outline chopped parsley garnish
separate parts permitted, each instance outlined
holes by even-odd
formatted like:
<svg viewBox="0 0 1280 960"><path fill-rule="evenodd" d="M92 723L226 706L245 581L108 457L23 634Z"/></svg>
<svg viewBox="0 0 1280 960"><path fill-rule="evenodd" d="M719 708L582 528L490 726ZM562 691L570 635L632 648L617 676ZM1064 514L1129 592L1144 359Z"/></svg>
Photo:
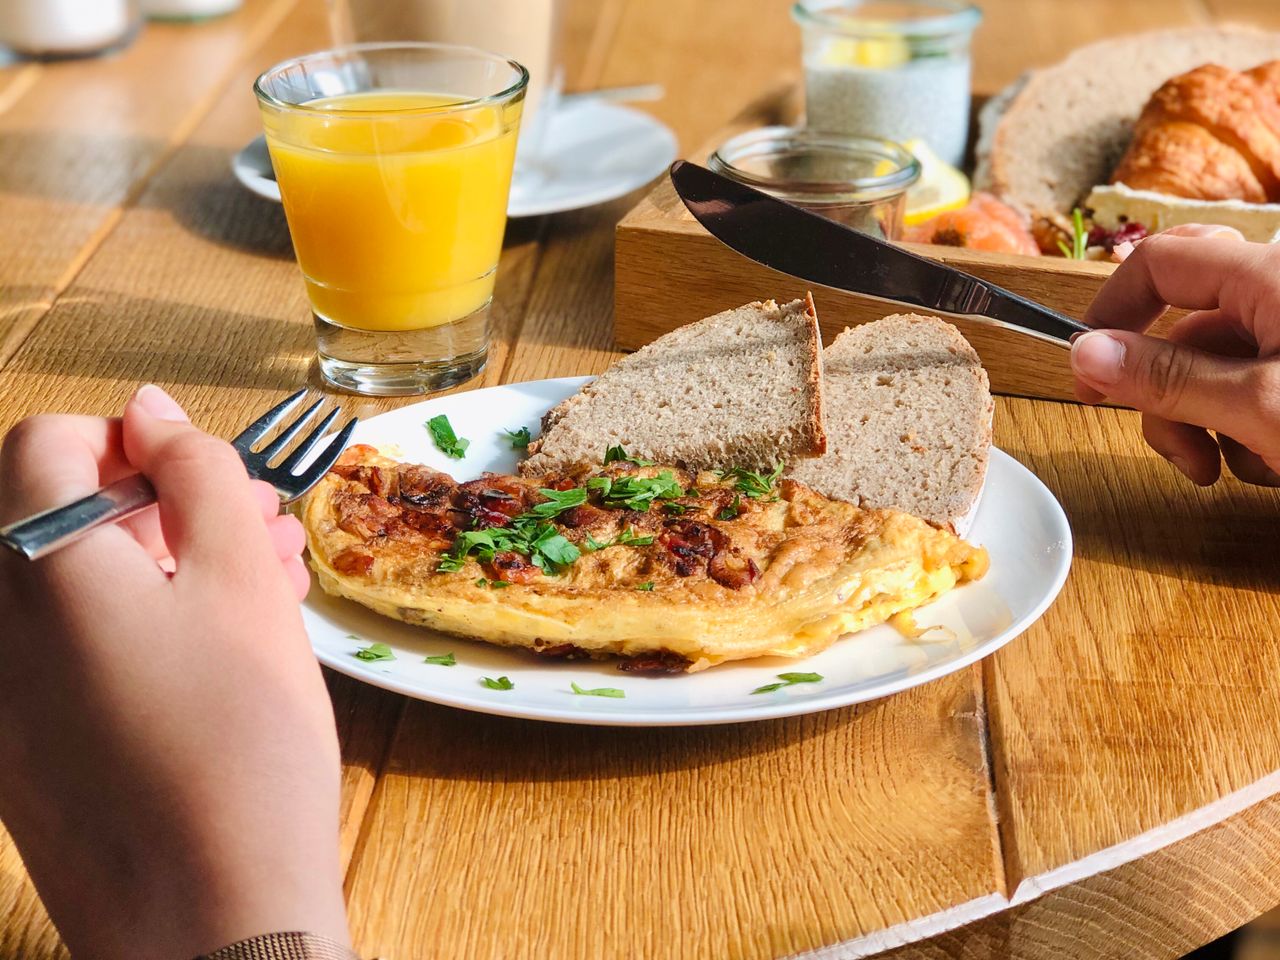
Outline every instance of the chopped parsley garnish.
<svg viewBox="0 0 1280 960"><path fill-rule="evenodd" d="M816 673L802 673L792 672L778 674L779 682L764 685L753 690L751 694L758 694L770 692L795 684L820 682L825 678L821 675Z"/></svg>
<svg viewBox="0 0 1280 960"><path fill-rule="evenodd" d="M628 462L641 467L653 466L655 461L643 459L635 456L629 455L623 447L619 445L607 447L604 457L604 464L607 465L610 463L619 461Z"/></svg>
<svg viewBox="0 0 1280 960"><path fill-rule="evenodd" d="M586 503L588 494L586 489L577 488L561 491L548 488L541 488L539 492L550 499L533 505L525 516L531 516L547 519L554 517L563 512Z"/></svg>
<svg viewBox="0 0 1280 960"><path fill-rule="evenodd" d="M444 655L430 656L426 657L423 662L429 664L448 667L455 666L457 661L453 652Z"/></svg>
<svg viewBox="0 0 1280 960"><path fill-rule="evenodd" d="M618 536L611 540L602 542L597 540L588 533L584 545L589 552L601 550L614 546L632 546L636 547L652 545L655 538L651 535L637 535L629 525Z"/></svg>
<svg viewBox="0 0 1280 960"><path fill-rule="evenodd" d="M774 492L774 488L784 469L784 464L778 461L773 471L767 474L751 471L741 468L734 468L722 472L721 476L733 478L738 492L752 499L757 499L768 496Z"/></svg>
<svg viewBox="0 0 1280 960"><path fill-rule="evenodd" d="M571 684L572 693L576 695L616 698L625 698L625 692L617 688L609 688L605 687L592 689L584 689L575 682Z"/></svg>
<svg viewBox="0 0 1280 960"><path fill-rule="evenodd" d="M528 557L531 563L547 573L555 573L576 561L581 555L579 549L562 535L553 524L541 518L525 514L515 519L511 526L461 532L457 537L452 548L441 558L437 567L437 572L456 572L462 570L468 556L474 555L480 563L490 563L498 552L515 552Z"/></svg>
<svg viewBox="0 0 1280 960"><path fill-rule="evenodd" d="M736 492L732 503L719 511L717 515L718 520L726 521L736 519L741 513L741 495Z"/></svg>
<svg viewBox="0 0 1280 960"><path fill-rule="evenodd" d="M480 681L482 685L489 689L496 690L510 690L514 688L514 683L506 676L501 676L496 679L486 677L482 677Z"/></svg>
<svg viewBox="0 0 1280 960"><path fill-rule="evenodd" d="M684 491L671 472L665 469L654 477L621 476L616 478L596 477L588 481L587 488L599 491L602 504L610 508L623 508L640 511L646 511L655 500L673 500L684 495Z"/></svg>
<svg viewBox="0 0 1280 960"><path fill-rule="evenodd" d="M1087 259L1088 237L1088 232L1085 227L1082 209L1076 206L1072 214L1072 242L1069 247L1063 240L1059 239L1057 244L1064 257L1075 260L1083 260Z"/></svg>
<svg viewBox="0 0 1280 960"><path fill-rule="evenodd" d="M456 459L462 459L469 444L469 440L457 437L446 415L440 414L427 421L425 425L429 431L437 448L447 456Z"/></svg>
<svg viewBox="0 0 1280 960"><path fill-rule="evenodd" d="M523 426L514 431L506 430L502 431L508 439L513 450L527 450L528 446L531 441L531 432L528 426Z"/></svg>
<svg viewBox="0 0 1280 960"><path fill-rule="evenodd" d="M368 662L390 660L397 659L388 644L376 641L369 646L355 651L353 655L358 659ZM350 635L348 639L359 639Z"/></svg>
<svg viewBox="0 0 1280 960"><path fill-rule="evenodd" d="M674 502L669 502L662 505L664 511L670 515L676 516L680 516L688 512L693 508L683 504Z"/></svg>
<svg viewBox="0 0 1280 960"><path fill-rule="evenodd" d="M499 579L491 580L481 577L474 582L478 587L489 587L495 589L500 589L509 586L511 582Z"/></svg>
<svg viewBox="0 0 1280 960"><path fill-rule="evenodd" d="M654 582L650 581L636 585L635 590L646 592L652 592L654 588Z"/></svg>

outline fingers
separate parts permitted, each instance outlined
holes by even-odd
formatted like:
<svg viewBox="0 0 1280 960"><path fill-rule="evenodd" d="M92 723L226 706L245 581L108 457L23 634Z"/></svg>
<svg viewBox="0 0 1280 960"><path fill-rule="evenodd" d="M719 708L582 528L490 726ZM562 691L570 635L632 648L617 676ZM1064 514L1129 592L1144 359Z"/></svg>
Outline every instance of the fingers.
<svg viewBox="0 0 1280 960"><path fill-rule="evenodd" d="M1175 226L1159 232L1161 236L1178 236L1229 239L1244 242L1246 238L1239 230L1228 226L1192 223ZM1143 240L1124 241L1115 245L1112 252L1112 259L1118 263L1124 261Z"/></svg>
<svg viewBox="0 0 1280 960"><path fill-rule="evenodd" d="M1219 435L1218 440L1222 455L1234 476L1244 482L1263 486L1280 487L1280 473L1267 464L1263 458L1229 436Z"/></svg>
<svg viewBox="0 0 1280 960"><path fill-rule="evenodd" d="M305 537L301 523L293 515L281 515L270 519L267 523L269 536L276 556L282 561L300 556L305 543Z"/></svg>
<svg viewBox="0 0 1280 960"><path fill-rule="evenodd" d="M1110 399L1165 419L1225 432L1256 450L1273 443L1280 426L1280 362L1253 361L1215 355L1193 347L1126 331L1093 331L1074 341L1071 356L1073 372L1082 383Z"/></svg>
<svg viewBox="0 0 1280 960"><path fill-rule="evenodd" d="M1216 441L1204 428L1169 420L1145 413L1142 417L1142 432L1147 444L1195 484L1208 487L1219 479L1221 472L1222 454Z"/></svg>
<svg viewBox="0 0 1280 960"><path fill-rule="evenodd" d="M284 562L284 568L298 601L304 600L310 590L311 582L310 574L300 557L295 556Z"/></svg>
<svg viewBox="0 0 1280 960"><path fill-rule="evenodd" d="M1084 316L1090 327L1143 331L1171 305L1189 309L1211 309L1221 306L1245 320L1247 315L1240 302L1240 279L1248 278L1247 286L1274 285L1274 253L1262 244L1239 243L1231 240L1159 234L1141 240L1100 290Z"/></svg>
<svg viewBox="0 0 1280 960"><path fill-rule="evenodd" d="M141 388L125 409L123 421L123 445L128 458L155 486L159 503L160 524L181 578L188 567L224 578L238 574L253 578L256 562L273 552L263 517L263 504L236 453L229 445L198 430L188 422L180 407L158 387L150 385Z"/></svg>
<svg viewBox="0 0 1280 960"><path fill-rule="evenodd" d="M72 501L124 475L135 472L122 452L120 420L62 415L41 415L22 420L6 435L0 455L0 471L5 481L0 487L0 522L10 522L36 512Z"/></svg>

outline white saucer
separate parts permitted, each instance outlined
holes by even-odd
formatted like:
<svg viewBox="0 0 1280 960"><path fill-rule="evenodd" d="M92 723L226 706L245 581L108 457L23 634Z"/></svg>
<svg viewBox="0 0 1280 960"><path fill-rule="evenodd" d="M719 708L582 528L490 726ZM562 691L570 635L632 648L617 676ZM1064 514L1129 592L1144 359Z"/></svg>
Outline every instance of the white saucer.
<svg viewBox="0 0 1280 960"><path fill-rule="evenodd" d="M647 114L616 104L587 99L559 107L551 118L544 135L545 148L535 162L520 162L514 174L507 214L513 218L561 212L607 202L640 188L662 174L676 157L677 143L671 130ZM264 137L258 136L232 158L231 167L239 182L257 195L279 203L280 195Z"/></svg>

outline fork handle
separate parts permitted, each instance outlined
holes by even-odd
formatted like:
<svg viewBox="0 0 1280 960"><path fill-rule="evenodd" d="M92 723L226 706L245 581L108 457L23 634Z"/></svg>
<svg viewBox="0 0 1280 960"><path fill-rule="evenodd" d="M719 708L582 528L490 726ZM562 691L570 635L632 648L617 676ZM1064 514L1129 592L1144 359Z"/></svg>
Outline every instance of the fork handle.
<svg viewBox="0 0 1280 960"><path fill-rule="evenodd" d="M121 479L95 492L70 503L28 517L0 529L0 542L33 561L58 549L98 527L120 521L157 502L153 485L140 473Z"/></svg>

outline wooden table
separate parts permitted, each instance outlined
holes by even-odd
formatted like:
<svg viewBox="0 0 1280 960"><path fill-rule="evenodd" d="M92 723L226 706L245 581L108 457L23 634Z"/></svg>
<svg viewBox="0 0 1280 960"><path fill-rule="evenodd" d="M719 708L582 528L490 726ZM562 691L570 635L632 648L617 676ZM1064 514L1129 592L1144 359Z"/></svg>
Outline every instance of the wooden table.
<svg viewBox="0 0 1280 960"><path fill-rule="evenodd" d="M717 728L657 730L594 729L491 718L416 702L330 676L346 762L342 834L352 929L363 954L388 958L726 958L1175 956L1280 903L1280 603L1280 496L1232 482L1195 490L1144 448L1133 413L1003 398L998 404L996 442L1039 474L1063 502L1078 538L1074 571L1059 601L1026 635L974 668L883 701L808 717ZM151 26L126 53L100 61L0 68L0 429L35 411L115 412L141 381L169 387L202 425L223 435L309 376L313 343L306 304L280 209L243 192L228 175L228 156L259 130L250 81L267 64L327 42L322 5L314 0L249 0L237 15L200 26ZM798 39L782 0L579 0L570 19L570 87L661 81L669 94L652 108L691 149L797 59ZM484 384L597 372L609 364L612 227L636 196L601 208L512 224L500 272L494 348ZM1230 17L1280 23L1269 0L983 0L988 18L977 39L976 87L990 91L1075 45L1109 33ZM65 955L10 843L0 837L0 960L34 960ZM366 415L395 403L356 402Z"/></svg>

